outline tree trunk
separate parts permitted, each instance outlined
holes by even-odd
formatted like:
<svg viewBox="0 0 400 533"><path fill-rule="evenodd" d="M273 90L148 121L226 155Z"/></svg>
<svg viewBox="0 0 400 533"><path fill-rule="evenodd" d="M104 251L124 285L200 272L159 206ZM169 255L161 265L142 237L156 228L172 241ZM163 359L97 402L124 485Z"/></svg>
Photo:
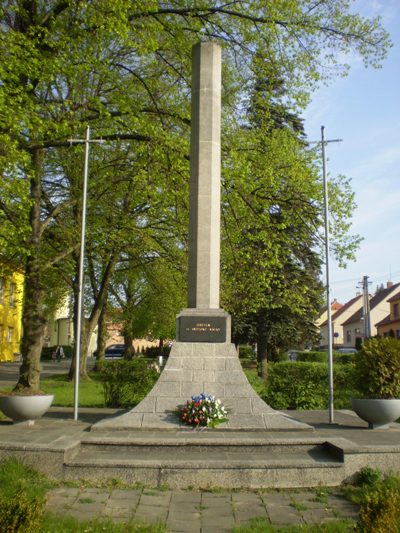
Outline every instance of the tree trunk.
<svg viewBox="0 0 400 533"><path fill-rule="evenodd" d="M80 376L84 379L88 379L87 368L87 361L88 353L90 345L91 338L96 324L92 326L89 320L83 318L82 328L81 333L81 343L80 372Z"/></svg>
<svg viewBox="0 0 400 533"><path fill-rule="evenodd" d="M94 328L90 328L89 320L85 318L82 318L81 335L80 351L79 364L79 373L80 377L84 379L88 379L87 368L87 356L91 338ZM75 322L74 325L74 349L70 367L69 371L68 380L73 381L75 377L76 366L77 350L77 330Z"/></svg>
<svg viewBox="0 0 400 533"><path fill-rule="evenodd" d="M97 368L97 364L104 360L105 355L106 343L107 332L106 313L106 303L102 309L99 319L98 326L97 339L96 362L96 370Z"/></svg>
<svg viewBox="0 0 400 533"><path fill-rule="evenodd" d="M163 356L164 350L163 351L164 347L164 339L162 338L159 339L159 344L158 348L159 356Z"/></svg>
<svg viewBox="0 0 400 533"><path fill-rule="evenodd" d="M89 319L82 319L81 338L80 376L87 379L87 372L86 365L90 340L95 328L99 321L101 313L106 301L108 290L112 275L114 271L115 265L119 256L119 252L115 252L110 258L104 272L100 286L100 290L94 296L94 302ZM69 373L69 378L71 381L74 377L76 360L76 346L77 316L79 292L78 286L79 258L77 255L76 262L76 273L74 285L74 322L75 348Z"/></svg>
<svg viewBox="0 0 400 533"><path fill-rule="evenodd" d="M68 378L71 381L73 381L75 376L77 349L77 322L78 298L79 297L78 278L76 274L73 284L73 332L74 346ZM74 269L77 271L77 268Z"/></svg>
<svg viewBox="0 0 400 533"><path fill-rule="evenodd" d="M44 292L41 286L40 279L40 271L38 268L37 262L32 256L27 260L25 276L24 304L22 317L23 335L21 343L22 363L19 372L19 379L16 385L15 390L29 389L33 391L39 391L40 379L40 360L44 339L45 325L46 321L43 312L43 300Z"/></svg>
<svg viewBox="0 0 400 533"><path fill-rule="evenodd" d="M133 345L133 340L134 340L132 336L129 332L124 331L125 354L124 358L128 360L131 360L135 355L135 351Z"/></svg>
<svg viewBox="0 0 400 533"><path fill-rule="evenodd" d="M24 302L22 314L23 335L21 342L22 363L19 372L19 378L14 390L21 391L25 389L29 389L34 392L39 391L40 381L40 360L44 339L44 334L46 321L43 308L44 290L42 279L42 271L40 257L40 248L42 224L40 218L41 194L41 176L43 161L43 153L36 150L32 155L32 162L35 173L30 182L30 195L32 202L29 219L31 230L29 246L29 252L26 262L24 291Z"/></svg>

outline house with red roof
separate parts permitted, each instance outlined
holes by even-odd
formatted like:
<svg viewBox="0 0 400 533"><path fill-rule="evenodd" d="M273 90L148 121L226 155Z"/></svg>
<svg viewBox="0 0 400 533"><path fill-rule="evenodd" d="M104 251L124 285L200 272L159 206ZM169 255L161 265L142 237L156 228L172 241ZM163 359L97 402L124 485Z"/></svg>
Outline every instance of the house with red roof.
<svg viewBox="0 0 400 533"><path fill-rule="evenodd" d="M327 319L327 314L328 308L326 304L325 306L320 309L320 312L318 318L316 322L317 327L320 327L322 323L324 323ZM344 304L339 303L335 298L331 303L331 314L332 314L339 310L343 305Z"/></svg>
<svg viewBox="0 0 400 533"><path fill-rule="evenodd" d="M389 282L386 288L377 292L374 296L370 297L370 311L371 337L377 336L378 331L376 325L385 319L390 313L390 304L388 300L392 298L400 293L400 283L394 284ZM364 341L364 333L365 329L364 322L364 315L363 306L359 310L342 323L343 333L343 347L355 347Z"/></svg>
<svg viewBox="0 0 400 533"><path fill-rule="evenodd" d="M342 323L346 320L362 307L363 300L362 295L356 295L356 296L343 305L340 306L331 316L333 342L332 343L335 348L343 346L343 332ZM320 331L320 348L327 348L328 344L328 319L321 323L319 327Z"/></svg>
<svg viewBox="0 0 400 533"><path fill-rule="evenodd" d="M383 337L387 336L391 336L400 340L400 292L387 300L390 306L390 311L388 315L382 320L376 324L377 332L378 335Z"/></svg>

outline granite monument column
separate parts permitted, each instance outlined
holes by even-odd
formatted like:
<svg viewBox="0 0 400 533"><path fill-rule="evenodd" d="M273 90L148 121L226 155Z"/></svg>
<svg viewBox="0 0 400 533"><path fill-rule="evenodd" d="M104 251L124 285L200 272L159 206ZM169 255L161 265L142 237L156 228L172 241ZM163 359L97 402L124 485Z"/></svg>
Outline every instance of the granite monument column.
<svg viewBox="0 0 400 533"><path fill-rule="evenodd" d="M177 340L189 342L230 342L230 316L219 308L220 244L220 178L221 156L220 140L221 106L221 46L211 41L196 44L192 52L191 133L190 158L189 245L188 286L188 308L181 312L177 320Z"/></svg>
<svg viewBox="0 0 400 533"><path fill-rule="evenodd" d="M219 309L220 237L220 130L221 102L221 48L213 42L197 43L193 48L192 81L192 100L190 162L190 184L189 253L188 294L188 308Z"/></svg>
<svg viewBox="0 0 400 533"><path fill-rule="evenodd" d="M188 308L182 310L177 318L177 335L166 365L154 387L142 401L129 412L114 419L104 420L94 425L91 430L107 430L139 428L172 429L182 425L176 414L177 407L183 404L193 395L204 393L214 395L221 399L229 413L229 420L220 428L240 429L309 429L309 427L275 411L261 400L250 385L244 373L235 347L231 342L230 315L219 308L220 238L220 166L221 66L221 47L213 42L202 42L193 46L192 75L192 117L191 124L189 246L188 299Z"/></svg>

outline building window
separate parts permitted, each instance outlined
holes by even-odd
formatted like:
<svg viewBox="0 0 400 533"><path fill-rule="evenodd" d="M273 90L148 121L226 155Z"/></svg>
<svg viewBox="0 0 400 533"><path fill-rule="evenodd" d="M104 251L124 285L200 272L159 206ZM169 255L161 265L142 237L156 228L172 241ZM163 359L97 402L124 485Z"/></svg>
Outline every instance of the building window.
<svg viewBox="0 0 400 533"><path fill-rule="evenodd" d="M12 327L8 327L7 332L7 342L12 342L13 338L13 329Z"/></svg>
<svg viewBox="0 0 400 533"><path fill-rule="evenodd" d="M349 343L351 342L351 330L346 330L346 342Z"/></svg>
<svg viewBox="0 0 400 533"><path fill-rule="evenodd" d="M10 306L14 306L15 304L15 291L16 287L15 283L11 283L10 285L9 292L9 304Z"/></svg>
<svg viewBox="0 0 400 533"><path fill-rule="evenodd" d="M399 303L395 303L393 306L393 318L398 318L399 316Z"/></svg>

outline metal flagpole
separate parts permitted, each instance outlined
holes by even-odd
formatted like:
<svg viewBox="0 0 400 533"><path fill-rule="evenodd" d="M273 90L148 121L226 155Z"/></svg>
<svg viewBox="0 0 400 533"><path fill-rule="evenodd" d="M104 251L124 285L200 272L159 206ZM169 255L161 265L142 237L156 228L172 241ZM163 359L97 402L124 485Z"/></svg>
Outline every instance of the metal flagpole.
<svg viewBox="0 0 400 533"><path fill-rule="evenodd" d="M342 142L342 139L325 140L324 135L325 126L321 126L321 141L312 141L308 144L321 143L323 180L324 192L324 221L325 243L326 286L327 309L328 331L328 371L329 393L329 422L334 423L334 399L333 376L333 354L332 350L333 338L333 334L331 312L330 281L329 262L329 250L330 246L329 225L329 205L328 188L326 168L325 145L332 142Z"/></svg>
<svg viewBox="0 0 400 533"><path fill-rule="evenodd" d="M332 342L333 344L332 331L331 304L330 287L329 251L330 247L329 222L329 200L326 167L325 144L329 142L340 142L343 140L339 139L326 141L324 137L324 126L321 126L321 139L322 161L323 180L324 190L324 217L325 239L325 254L326 276L326 289L327 309L328 331L328 370L329 392L329 422L334 423L334 399L333 376L333 355Z"/></svg>
<svg viewBox="0 0 400 533"><path fill-rule="evenodd" d="M71 139L68 141L72 144L76 143L85 144L84 172L83 179L82 217L81 228L80 256L79 265L78 296L77 317L76 340L75 339L76 347L75 371L74 386L74 420L78 421L79 389L80 366L81 350L81 340L82 320L83 298L84 270L85 237L86 233L87 190L89 163L89 146L91 142L101 143L103 140L90 140L90 127L87 126L85 139Z"/></svg>

